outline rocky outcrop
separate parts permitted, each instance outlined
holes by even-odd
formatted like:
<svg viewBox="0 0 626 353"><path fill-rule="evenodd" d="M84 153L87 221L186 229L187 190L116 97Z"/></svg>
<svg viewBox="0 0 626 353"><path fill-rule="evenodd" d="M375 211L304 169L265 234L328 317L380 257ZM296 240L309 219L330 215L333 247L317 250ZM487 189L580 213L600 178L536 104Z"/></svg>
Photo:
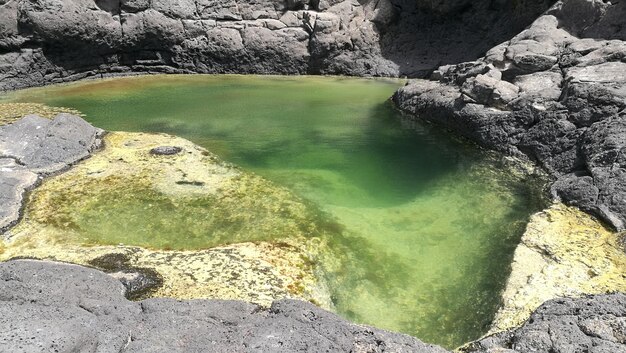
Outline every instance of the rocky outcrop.
<svg viewBox="0 0 626 353"><path fill-rule="evenodd" d="M99 147L102 130L95 128L77 116L66 114L60 114L53 120L46 119L35 115L30 115L13 124L0 127L0 203L2 207L0 211L0 232L15 224L19 218L25 192L34 187L43 176L58 172L89 156L90 152Z"/></svg>
<svg viewBox="0 0 626 353"><path fill-rule="evenodd" d="M181 301L170 299L150 299L139 302L131 302L124 297L125 287L117 280L97 270L67 264L23 260L0 263L0 347L15 352L199 352L209 350L219 352L399 352L446 353L444 349L422 343L414 338L369 327L352 324L307 302L288 300L275 301L268 310L242 301L209 301L205 300Z"/></svg>
<svg viewBox="0 0 626 353"><path fill-rule="evenodd" d="M626 296L622 294L607 295L592 296L576 299L557 299L547 302L535 311L527 322L520 328L485 338L464 348L463 352L498 353L561 352L626 353Z"/></svg>
<svg viewBox="0 0 626 353"><path fill-rule="evenodd" d="M530 1L450 0L435 2L420 0L263 0L256 1L214 0L145 1L141 0L0 0L0 90L75 80L91 76L124 75L135 73L192 73L331 74L389 76L422 76L442 63L451 63L476 58L491 46L514 35L548 7L552 0Z"/></svg>
<svg viewBox="0 0 626 353"><path fill-rule="evenodd" d="M394 95L394 102L403 110L414 116L441 124L485 146L519 156L526 156L540 164L555 177L551 192L553 198L595 214L619 230L626 229L626 161L624 154L626 144L626 35L624 24L626 13L626 1L608 2L592 0L564 0L559 2L520 34L488 51L485 56L476 61L439 67L428 81L412 81Z"/></svg>
<svg viewBox="0 0 626 353"><path fill-rule="evenodd" d="M184 299L199 298L237 299L267 306L275 299L294 298L312 301L325 308L332 308L330 293L318 274L317 255L327 248L322 237L327 231L317 212L289 191L222 161L210 152L182 138L161 134L110 132L101 140L105 147L61 174L49 177L31 193L20 222L2 234L3 238L0 261L23 257L61 261L94 266L116 275L133 289L132 298L165 297ZM0 145L0 153L8 153L16 148L37 150L38 136L53 136L43 129L28 130L31 121L55 123L71 116L60 115L52 121L31 116L0 129L0 136L11 137L14 144ZM45 141L45 150L58 156L71 152L72 130L67 127L67 139L50 139ZM21 208L21 197L14 202L15 220ZM0 183L13 181L0 173ZM86 123L78 117L71 118L81 126ZM32 174L26 161L25 171ZM32 135L15 133L30 131Z"/></svg>

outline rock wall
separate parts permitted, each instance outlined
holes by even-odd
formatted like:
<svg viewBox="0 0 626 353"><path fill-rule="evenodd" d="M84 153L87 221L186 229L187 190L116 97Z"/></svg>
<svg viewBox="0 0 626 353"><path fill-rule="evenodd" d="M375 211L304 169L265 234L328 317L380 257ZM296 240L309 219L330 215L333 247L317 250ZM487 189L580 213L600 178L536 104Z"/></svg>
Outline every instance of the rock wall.
<svg viewBox="0 0 626 353"><path fill-rule="evenodd" d="M485 146L519 156L527 156L541 165L556 178L551 189L553 198L581 208L600 217L620 231L626 228L626 89L626 1L607 2L592 0L562 0L520 34L488 51L485 56L476 61L444 66L435 71L428 81L413 81L395 94L394 101L403 110L412 115L441 124Z"/></svg>
<svg viewBox="0 0 626 353"><path fill-rule="evenodd" d="M476 58L493 45L511 37L548 7L550 0L534 0L514 1L492 0L471 1L449 0L436 2L421 0L185 0L0 0L0 90L4 90L74 80L92 76L126 75L136 73L247 73L270 74L338 74L368 76L424 76L442 63L452 63Z"/></svg>

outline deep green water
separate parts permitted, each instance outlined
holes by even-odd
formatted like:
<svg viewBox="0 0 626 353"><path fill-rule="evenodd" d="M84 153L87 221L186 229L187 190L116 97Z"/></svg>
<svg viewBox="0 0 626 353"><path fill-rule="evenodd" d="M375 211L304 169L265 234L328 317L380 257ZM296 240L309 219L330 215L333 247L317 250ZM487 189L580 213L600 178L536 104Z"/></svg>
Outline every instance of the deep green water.
<svg viewBox="0 0 626 353"><path fill-rule="evenodd" d="M401 83L397 81L311 77L284 78L247 76L154 76L89 82L17 92L8 98L14 101L37 102L74 108L84 112L88 121L107 130L164 132L185 137L209 149L223 158L290 188L316 204L346 228L332 243L344 257L327 277L332 284L333 300L339 313L353 320L417 336L423 340L453 348L484 333L498 305L498 295L508 274L511 257L529 215L540 208L535 182L512 172L499 160L430 126L404 122L387 100Z"/></svg>

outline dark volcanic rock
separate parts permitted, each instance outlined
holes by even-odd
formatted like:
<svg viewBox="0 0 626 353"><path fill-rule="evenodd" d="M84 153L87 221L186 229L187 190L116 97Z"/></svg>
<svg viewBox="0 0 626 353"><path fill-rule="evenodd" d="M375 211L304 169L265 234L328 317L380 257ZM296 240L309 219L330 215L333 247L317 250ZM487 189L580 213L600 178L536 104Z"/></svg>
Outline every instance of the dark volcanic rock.
<svg viewBox="0 0 626 353"><path fill-rule="evenodd" d="M150 153L154 155L174 155L180 153L182 150L182 148L175 146L160 146L154 148L150 150Z"/></svg>
<svg viewBox="0 0 626 353"><path fill-rule="evenodd" d="M58 172L85 158L102 144L100 138L103 131L92 126L79 117L67 114L59 114L53 121L33 115L27 116L11 125L0 126L0 206L0 231L4 230L15 223L19 218L25 192L35 186L41 177Z"/></svg>
<svg viewBox="0 0 626 353"><path fill-rule="evenodd" d="M0 352L22 352L268 352L403 352L446 353L444 349L423 343L411 337L364 326L352 324L307 302L288 300L275 301L269 310L245 302L210 300L179 301L171 299L151 299L138 302L130 302L123 296L124 288L119 281L97 270L71 265L39 261L19 260L0 264Z"/></svg>
<svg viewBox="0 0 626 353"><path fill-rule="evenodd" d="M335 74L377 76L422 76L443 63L455 63L476 58L491 46L511 37L547 9L552 0L493 1L489 0L468 1L448 0L435 2L422 0L274 0L247 1L237 0L183 0L175 1L153 0L13 0L0 2L0 90L70 81L92 76L96 77L137 73L216 73Z"/></svg>
<svg viewBox="0 0 626 353"><path fill-rule="evenodd" d="M599 216L620 231L626 228L626 94L626 35L622 29L626 27L626 1L603 2L591 0L563 0L558 2L528 28L510 40L489 50L484 57L476 61L441 67L433 73L430 81L419 80L411 82L394 95L396 105L411 115L441 124L485 146L519 156L526 156L542 165L556 180L551 189L554 197Z"/></svg>
<svg viewBox="0 0 626 353"><path fill-rule="evenodd" d="M622 294L593 296L579 299L558 299L549 301L545 303L533 313L531 317L521 328L487 337L466 347L463 351L481 353L572 352L607 353L626 353L626 295Z"/></svg>

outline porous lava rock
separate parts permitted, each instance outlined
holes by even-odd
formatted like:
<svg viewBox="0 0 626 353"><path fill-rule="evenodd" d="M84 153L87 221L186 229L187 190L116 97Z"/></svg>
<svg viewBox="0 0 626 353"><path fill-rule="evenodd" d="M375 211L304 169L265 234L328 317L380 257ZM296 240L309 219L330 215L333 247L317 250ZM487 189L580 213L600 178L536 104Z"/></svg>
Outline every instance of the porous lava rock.
<svg viewBox="0 0 626 353"><path fill-rule="evenodd" d="M413 337L350 323L307 302L292 300L279 300L267 308L240 301L210 300L179 301L171 299L150 299L132 303L124 297L125 288L118 280L98 270L67 264L27 260L17 260L0 264L0 347L15 352L202 352L208 351L223 352L399 352L446 353L444 349L423 343Z"/></svg>
<svg viewBox="0 0 626 353"><path fill-rule="evenodd" d="M431 75L430 80L416 80L409 83L395 94L393 100L399 108L411 115L440 124L487 147L536 161L555 178L550 190L553 198L578 207L601 218L618 230L626 229L626 160L623 153L626 148L626 35L624 23L626 16L626 1L607 2L591 0L564 0L558 2L528 28L509 40L491 49L480 59L455 65L442 66Z"/></svg>

